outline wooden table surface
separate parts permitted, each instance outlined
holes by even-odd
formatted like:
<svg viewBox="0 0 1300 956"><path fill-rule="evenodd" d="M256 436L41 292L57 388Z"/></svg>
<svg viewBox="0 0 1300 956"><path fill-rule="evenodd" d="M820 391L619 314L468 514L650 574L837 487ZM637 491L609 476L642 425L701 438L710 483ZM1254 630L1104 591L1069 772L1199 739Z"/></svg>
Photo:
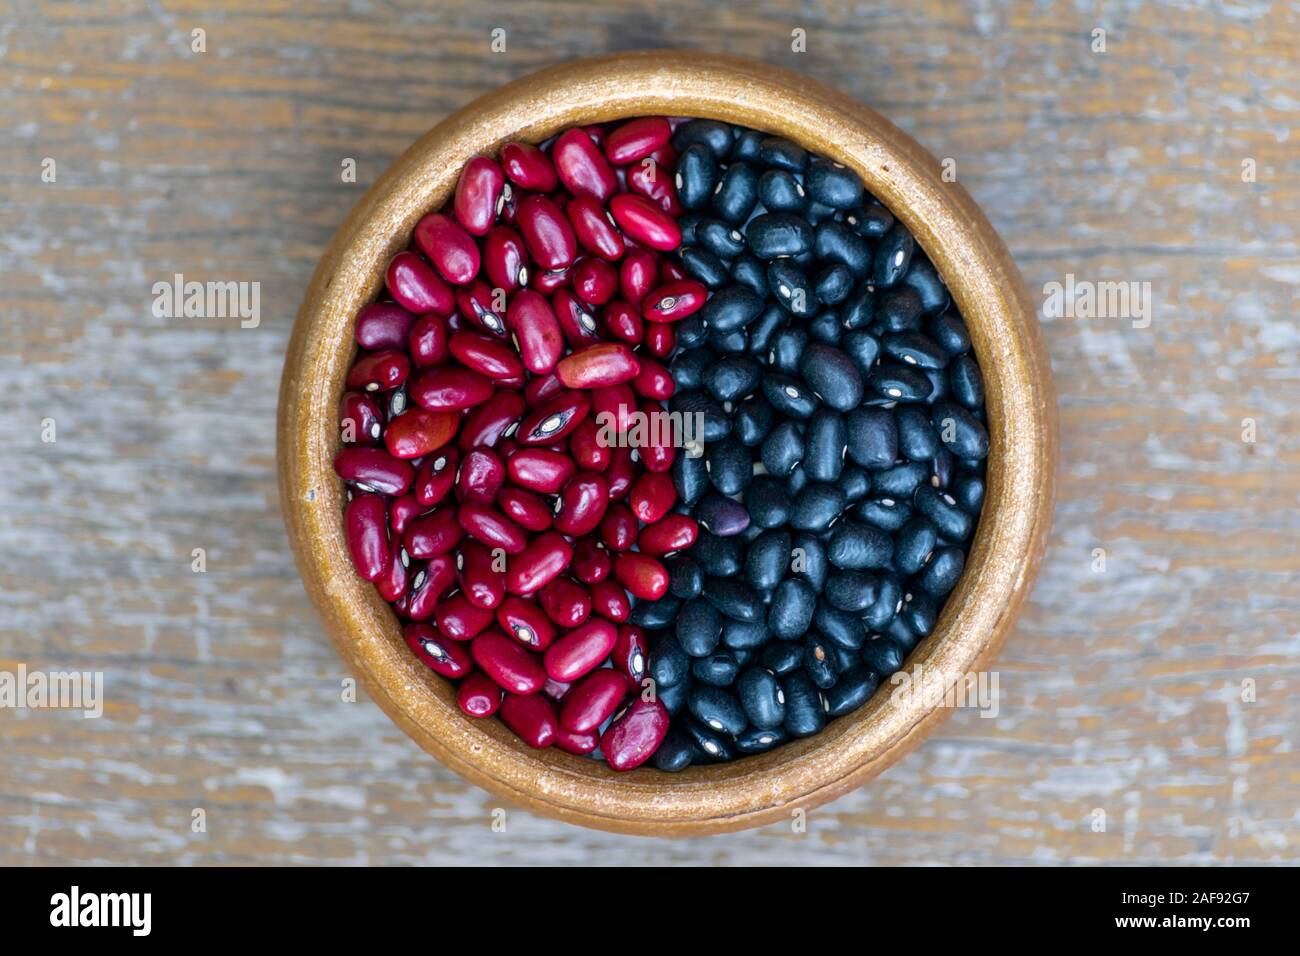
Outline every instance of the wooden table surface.
<svg viewBox="0 0 1300 956"><path fill-rule="evenodd" d="M1300 516L1300 335L1296 321L1300 278L1300 4L1239 1L1224 4L918 3L904 9L767 0L742 10L717 2L362 2L312 7L283 0L233 0L220 13L196 2L4 3L0 40L3 202L0 362L0 670L102 670L107 706L98 721L60 710L0 710L0 863L396 864L565 862L769 864L1293 862L1300 860ZM320 251L361 192L406 145L447 113L501 82L570 57L645 46L695 47L762 58L840 86L898 122L954 168L1011 247L1036 298L1052 280L1150 282L1153 310L1149 328L1119 317L1043 319L1059 390L1062 436L1059 506L1047 557L1031 602L999 662L1002 702L996 720L961 710L918 750L870 785L810 815L806 834L787 825L689 842L613 837L507 810L505 832L492 830L495 799L436 765L366 700L342 701L344 677L293 569L277 508L273 438L279 370L293 315ZM177 273L191 280L260 281L262 320L155 318L152 285ZM357 183L340 181L344 159L356 160ZM790 50L794 29L806 30L807 53ZM193 29L206 30L206 52L192 51ZM206 572L191 571L194 548L205 550ZM505 29L506 52L489 50L496 29ZM1094 28L1106 30L1106 52L1094 52Z"/></svg>

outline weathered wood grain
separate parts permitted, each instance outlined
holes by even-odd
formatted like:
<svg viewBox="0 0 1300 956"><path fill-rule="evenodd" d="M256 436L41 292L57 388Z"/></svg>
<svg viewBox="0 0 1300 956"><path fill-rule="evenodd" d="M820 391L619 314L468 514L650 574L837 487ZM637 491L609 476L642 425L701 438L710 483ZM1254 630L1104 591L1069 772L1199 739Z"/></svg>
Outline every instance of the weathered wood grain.
<svg viewBox="0 0 1300 956"><path fill-rule="evenodd" d="M766 1L743 10L716 3L418 2L321 5L240 0L225 4L143 2L0 4L3 203L0 363L0 668L103 670L108 704L98 721L63 712L0 710L0 863L292 863L534 862L811 863L1293 862L1300 858L1300 515L1300 331L1295 320L1300 290L1300 7L1295 3L1164 4L920 3L905 9ZM683 843L606 836L509 811L505 832L492 831L493 800L431 762L367 701L342 702L343 671L317 626L291 564L276 505L273 446L276 388L289 322L321 248L361 192L407 144L453 108L504 80L571 56L662 44L761 57L845 88L898 122L956 170L1015 253L1032 290L1065 278L1150 282L1155 306L1149 329L1121 319L1046 319L1061 405L1062 476L1055 532L1034 598L998 665L1003 697L996 720L962 710L920 749L871 785L811 815L804 835L783 826ZM151 285L178 272L191 279L260 281L262 321L154 318ZM191 549L206 548L207 573L191 572ZM489 52L492 29L506 29L507 52ZM190 52L193 28L207 30L207 53ZM340 163L355 158L358 183L340 182ZM807 54L789 50L794 28L807 30ZM1090 50L1093 28L1107 29L1106 53ZM207 832L191 832L192 809L206 810ZM44 158L56 160L57 182L41 183ZM58 441L42 442L43 419L55 419ZM1257 182L1242 182L1242 160L1254 159ZM1256 442L1242 441L1243 418L1255 421ZM1244 679L1255 681L1256 701L1241 702Z"/></svg>

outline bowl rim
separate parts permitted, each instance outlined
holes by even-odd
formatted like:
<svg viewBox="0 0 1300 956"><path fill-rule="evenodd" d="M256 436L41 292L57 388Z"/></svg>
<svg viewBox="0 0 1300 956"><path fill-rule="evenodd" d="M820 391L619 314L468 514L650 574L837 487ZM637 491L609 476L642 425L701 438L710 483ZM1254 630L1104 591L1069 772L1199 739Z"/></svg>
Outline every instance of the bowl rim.
<svg viewBox="0 0 1300 956"><path fill-rule="evenodd" d="M943 277L967 324L984 375L991 441L985 503L962 577L946 603L935 629L910 654L907 671L951 681L985 667L1004 643L1036 574L1050 525L1055 491L1056 417L1051 372L1031 301L1009 252L960 182L945 182L936 159L876 111L805 76L756 61L683 51L643 51L567 62L515 80L476 99L432 128L387 169L354 207L321 258L293 326L281 382L277 427L281 507L303 582L337 650L374 700L421 747L460 775L518 806L570 822L622 833L685 836L753 827L811 809L868 781L917 745L952 709L880 690L857 711L831 722L818 734L742 760L669 774L645 766L627 775L557 750L531 751L498 721L475 721L459 712L453 688L410 654L393 610L353 570L343 534L344 487L331 468L338 447L337 405L355 348L351 327L358 309L378 294L387 260L406 246L418 218L444 204L465 161L516 139L539 142L565 127L644 115L689 116L727 121L785 136L858 172L867 188L906 224Z"/></svg>

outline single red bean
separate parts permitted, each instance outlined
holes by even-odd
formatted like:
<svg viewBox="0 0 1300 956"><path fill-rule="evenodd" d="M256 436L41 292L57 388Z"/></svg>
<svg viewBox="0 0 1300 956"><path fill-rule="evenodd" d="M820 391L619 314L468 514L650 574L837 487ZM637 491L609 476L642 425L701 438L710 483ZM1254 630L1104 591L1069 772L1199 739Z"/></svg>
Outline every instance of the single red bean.
<svg viewBox="0 0 1300 956"><path fill-rule="evenodd" d="M391 560L389 570L374 581L379 594L386 601L392 603L401 600L408 594L410 583L410 576L408 566L409 559L399 546Z"/></svg>
<svg viewBox="0 0 1300 956"><path fill-rule="evenodd" d="M564 212L570 223L577 242L589 253L607 261L615 261L624 254L625 246L623 236L618 230L602 201L591 196L577 196L565 205Z"/></svg>
<svg viewBox="0 0 1300 956"><path fill-rule="evenodd" d="M640 371L631 383L635 392L642 397L658 401L663 401L671 398L675 391L675 383L667 367L653 359L644 356L640 357Z"/></svg>
<svg viewBox="0 0 1300 956"><path fill-rule="evenodd" d="M535 407L563 391L563 386L556 375L552 372L544 375L535 376L525 385L524 396L529 408Z"/></svg>
<svg viewBox="0 0 1300 956"><path fill-rule="evenodd" d="M560 628L568 630L583 624L591 615L591 599L587 590L567 577L559 576L540 590L538 597L539 604L548 617Z"/></svg>
<svg viewBox="0 0 1300 956"><path fill-rule="evenodd" d="M422 621L432 618L445 597L457 582L454 558L449 553L434 557L421 566L413 564L409 570L412 578L410 591L406 601L405 613L411 620Z"/></svg>
<svg viewBox="0 0 1300 956"><path fill-rule="evenodd" d="M457 689L457 701L462 711L468 716L476 718L488 717L496 713L501 704L503 693L502 689L483 672L472 672L462 680Z"/></svg>
<svg viewBox="0 0 1300 956"><path fill-rule="evenodd" d="M596 319L580 300L567 289L559 289L552 295L551 302L558 323L565 339L572 348L576 349L600 342Z"/></svg>
<svg viewBox="0 0 1300 956"><path fill-rule="evenodd" d="M650 472L667 472L671 468L676 456L676 448L670 422L666 421L664 409L658 402L648 401L641 403L638 409L644 421L651 424L639 438L637 444L639 456L646 470ZM655 423L664 422L662 426Z"/></svg>
<svg viewBox="0 0 1300 956"><path fill-rule="evenodd" d="M395 536L401 536L409 522L431 510L429 506L419 501L416 495L412 493L392 499L389 505L389 528Z"/></svg>
<svg viewBox="0 0 1300 956"><path fill-rule="evenodd" d="M635 597L644 600L657 600L666 592L668 584L668 573L662 564L651 556L634 552L626 551L614 556L613 576Z"/></svg>
<svg viewBox="0 0 1300 956"><path fill-rule="evenodd" d="M575 684L564 700L559 713L560 725L571 732L581 733L595 730L618 709L628 691L627 681L623 674L610 668L602 668L593 671Z"/></svg>
<svg viewBox="0 0 1300 956"><path fill-rule="evenodd" d="M559 727L553 706L540 693L523 696L507 694L499 711L502 721L529 746L535 749L543 749L555 743Z"/></svg>
<svg viewBox="0 0 1300 956"><path fill-rule="evenodd" d="M473 408L462 421L457 443L463 450L479 446L495 446L512 431L526 410L524 399L516 392L508 390L499 390L487 401Z"/></svg>
<svg viewBox="0 0 1300 956"><path fill-rule="evenodd" d="M625 676L630 692L637 693L641 688L641 682L647 677L649 656L648 646L643 629L633 625L621 625L618 629L618 635L611 656L613 666Z"/></svg>
<svg viewBox="0 0 1300 956"><path fill-rule="evenodd" d="M605 154L610 162L621 165L631 163L649 156L669 142L671 129L666 119L659 117L642 117L625 122L609 132L603 144Z"/></svg>
<svg viewBox="0 0 1300 956"><path fill-rule="evenodd" d="M434 314L430 314L420 318L412 327L407 343L413 364L418 368L425 368L446 364L449 354L448 344L449 334L447 318Z"/></svg>
<svg viewBox="0 0 1300 956"><path fill-rule="evenodd" d="M383 449L359 446L352 446L342 449L334 460L334 467L337 474L363 491L371 491L393 496L404 494L410 487L414 479L416 469L407 461L396 458Z"/></svg>
<svg viewBox="0 0 1300 956"><path fill-rule="evenodd" d="M688 278L687 274L680 264L670 258L666 258L660 263L659 278L660 284L663 285L684 281Z"/></svg>
<svg viewBox="0 0 1300 956"><path fill-rule="evenodd" d="M592 599L593 613L616 623L623 623L629 618L631 611L630 601L624 589L614 581L607 578L590 584Z"/></svg>
<svg viewBox="0 0 1300 956"><path fill-rule="evenodd" d="M556 635L555 626L539 606L514 595L508 595L496 610L496 619L503 632L525 646L536 651L544 651L553 641Z"/></svg>
<svg viewBox="0 0 1300 956"><path fill-rule="evenodd" d="M638 538L638 547L641 552L656 557L663 557L683 550L693 545L698 537L698 525L695 519L685 515L672 513L665 516L659 521L641 528Z"/></svg>
<svg viewBox="0 0 1300 956"><path fill-rule="evenodd" d="M591 532L598 526L608 507L608 489L605 480L598 472L582 472L575 475L565 486L559 498L553 522L555 529L572 537L580 537Z"/></svg>
<svg viewBox="0 0 1300 956"><path fill-rule="evenodd" d="M523 239L514 228L505 225L492 228L485 237L482 256L485 271L492 286L511 292L526 286L528 281L528 255Z"/></svg>
<svg viewBox="0 0 1300 956"><path fill-rule="evenodd" d="M407 624L404 630L404 637L409 647L423 663L442 676L457 679L468 675L474 666L469 651L463 646L448 640L429 625L422 623Z"/></svg>
<svg viewBox="0 0 1300 956"><path fill-rule="evenodd" d="M500 338L505 338L507 331L504 318L506 310L506 293L504 289L494 290L480 279L457 289L456 302L460 314L469 324Z"/></svg>
<svg viewBox="0 0 1300 956"><path fill-rule="evenodd" d="M572 559L573 549L567 540L557 532L547 531L535 537L522 552L508 561L507 570L507 590L513 594L525 596L537 591L563 572Z"/></svg>
<svg viewBox="0 0 1300 956"><path fill-rule="evenodd" d="M518 643L493 630L487 630L475 637L470 644L470 650L475 662L483 672L504 689L515 694L529 695L538 693L544 684L547 675L537 658Z"/></svg>
<svg viewBox="0 0 1300 956"><path fill-rule="evenodd" d="M517 143L509 143L501 148L501 161L504 172L512 181L522 188L533 192L548 193L555 189L558 181L555 170L550 158L541 150L531 144Z"/></svg>
<svg viewBox="0 0 1300 956"><path fill-rule="evenodd" d="M384 302L370 304L363 308L357 319L354 333L357 342L362 348L373 351L404 348L411 329L416 321L416 316L396 303Z"/></svg>
<svg viewBox="0 0 1300 956"><path fill-rule="evenodd" d="M493 609L483 607L470 601L464 593L459 592L450 596L440 604L435 613L435 619L439 630L450 639L456 641L467 641L471 640L488 628L495 618Z"/></svg>
<svg viewBox="0 0 1300 956"><path fill-rule="evenodd" d="M609 200L609 208L618 226L628 237L645 246L662 251L673 251L681 244L681 231L675 220L651 201L643 197L625 193L615 196Z"/></svg>
<svg viewBox="0 0 1300 956"><path fill-rule="evenodd" d="M626 384L594 389L591 393L592 412L598 428L602 429L608 438L610 434L621 435L632 427L637 409L636 397L631 387Z"/></svg>
<svg viewBox="0 0 1300 956"><path fill-rule="evenodd" d="M665 213L675 219L679 217L683 211L677 192L672 173L677 163L677 152L669 145L662 148L628 168L627 175L628 190L651 201Z"/></svg>
<svg viewBox="0 0 1300 956"><path fill-rule="evenodd" d="M613 449L611 462L605 473L611 501L617 501L628 493L639 472L633 456L633 449L624 445Z"/></svg>
<svg viewBox="0 0 1300 956"><path fill-rule="evenodd" d="M386 271L386 285L389 292L399 305L416 314L435 313L446 316L455 309L455 297L450 287L442 280L431 266L413 252L405 251L396 255L390 262Z"/></svg>
<svg viewBox="0 0 1300 956"><path fill-rule="evenodd" d="M414 229L414 240L444 279L455 285L466 285L477 275L480 265L480 252L474 238L459 224L446 215L432 213L422 218Z"/></svg>
<svg viewBox="0 0 1300 956"><path fill-rule="evenodd" d="M455 509L449 506L444 506L414 520L408 524L403 534L403 543L410 556L421 559L431 558L450 552L464 537L463 529L457 521Z"/></svg>
<svg viewBox="0 0 1300 956"><path fill-rule="evenodd" d="M638 311L627 302L621 300L611 303L606 309L603 316L605 331L611 336L629 343L636 344L642 340L644 333L644 324Z"/></svg>
<svg viewBox="0 0 1300 956"><path fill-rule="evenodd" d="M504 483L506 475L505 466L497 454L490 449L476 448L466 454L460 466L456 487L458 499L462 502L492 502Z"/></svg>
<svg viewBox="0 0 1300 956"><path fill-rule="evenodd" d="M387 350L358 357L349 371L346 381L346 387L350 389L360 389L368 392L389 391L398 387L405 382L409 373L410 363L405 353L395 350Z"/></svg>
<svg viewBox="0 0 1300 956"><path fill-rule="evenodd" d="M595 751L599 743L599 734L595 732L579 733L573 733L560 727L555 731L554 746L568 753L580 756L589 755Z"/></svg>
<svg viewBox="0 0 1300 956"><path fill-rule="evenodd" d="M342 440L345 444L377 445L382 439L383 423L383 415L377 403L368 395L362 392L350 391L344 394L340 402L340 424Z"/></svg>
<svg viewBox="0 0 1300 956"><path fill-rule="evenodd" d="M566 268L557 270L535 270L528 281L529 288L544 295L550 295L559 289L567 287L572 283L572 268Z"/></svg>
<svg viewBox="0 0 1300 956"><path fill-rule="evenodd" d="M613 195L618 186L614 171L599 148L583 130L570 129L557 138L551 148L551 156L559 179L574 197L587 196L594 197L603 203Z"/></svg>
<svg viewBox="0 0 1300 956"><path fill-rule="evenodd" d="M502 489L497 496L497 505L507 517L529 531L536 532L550 528L552 523L551 509L541 497L533 492L520 488L507 487Z"/></svg>
<svg viewBox="0 0 1300 956"><path fill-rule="evenodd" d="M523 528L513 522L491 506L477 503L468 503L460 506L457 512L457 519L461 526L470 536L492 548L501 548L509 554L520 554L525 548L528 538Z"/></svg>
<svg viewBox="0 0 1300 956"><path fill-rule="evenodd" d="M628 771L636 768L650 758L662 742L669 729L670 717L665 706L657 697L650 700L637 697L621 715L616 716L613 722L601 737L601 751L610 767L618 771Z"/></svg>
<svg viewBox="0 0 1300 956"><path fill-rule="evenodd" d="M614 645L617 635L615 625L602 619L593 618L558 639L548 648L543 657L546 673L557 681L575 681L600 665L608 656Z"/></svg>
<svg viewBox="0 0 1300 956"><path fill-rule="evenodd" d="M608 551L600 545L599 541L594 537L584 536L574 541L574 555L572 563L572 572L577 579L585 584L591 585L603 581L610 573L612 566L612 560Z"/></svg>
<svg viewBox="0 0 1300 956"><path fill-rule="evenodd" d="M640 371L640 362L630 346L624 343L600 343L575 352L561 360L556 367L556 373L565 386L572 389L586 389L607 388L623 384L635 378Z"/></svg>
<svg viewBox="0 0 1300 956"><path fill-rule="evenodd" d="M524 199L519 206L517 216L518 227L532 259L545 270L552 271L566 269L572 264L576 255L576 239L570 223L554 202L544 196L532 195Z"/></svg>
<svg viewBox="0 0 1300 956"><path fill-rule="evenodd" d="M505 178L501 167L493 160L484 156L475 156L468 161L462 171L454 196L454 208L456 219L466 232L476 236L483 236L488 232L499 213L505 187Z"/></svg>
<svg viewBox="0 0 1300 956"><path fill-rule="evenodd" d="M461 591L471 603L483 608L494 609L502 603L505 595L505 579L504 570L498 570L499 565L496 557L486 548L475 542L470 541L461 543L456 563Z"/></svg>
<svg viewBox="0 0 1300 956"><path fill-rule="evenodd" d="M676 500L676 493L670 474L646 471L634 481L629 493L629 504L636 518L645 524L652 524L659 521L669 512Z"/></svg>
<svg viewBox="0 0 1300 956"><path fill-rule="evenodd" d="M486 402L494 392L493 381L487 377L468 369L448 366L442 366L426 370L414 379L408 389L411 399L424 408L431 411L458 411Z"/></svg>
<svg viewBox="0 0 1300 956"><path fill-rule="evenodd" d="M453 333L449 341L450 351L464 366L491 379L499 381L517 378L522 379L524 367L515 351L507 344L488 335L469 331Z"/></svg>
<svg viewBox="0 0 1300 956"><path fill-rule="evenodd" d="M533 375L545 375L553 369L564 352L564 337L554 312L544 295L530 289L524 289L516 293L510 300L507 315L507 322L524 365Z"/></svg>
<svg viewBox="0 0 1300 956"><path fill-rule="evenodd" d="M448 443L454 437L460 419L455 413L428 411L422 408L411 408L390 421L384 431L384 440L390 454L401 459L417 458L428 454Z"/></svg>
<svg viewBox="0 0 1300 956"><path fill-rule="evenodd" d="M643 304L643 314L649 322L675 322L693 314L703 307L709 291L702 283L689 279L685 279L660 286L648 294Z"/></svg>
<svg viewBox="0 0 1300 956"><path fill-rule="evenodd" d="M509 458L506 464L507 475L513 483L527 489L545 494L553 494L560 491L577 470L574 462L567 455L540 448L522 448Z"/></svg>
<svg viewBox="0 0 1300 956"><path fill-rule="evenodd" d="M523 445L541 445L556 442L570 434L587 415L591 407L591 401L583 390L565 390L551 398L525 416L515 434L516 439Z"/></svg>
<svg viewBox="0 0 1300 956"><path fill-rule="evenodd" d="M572 288L575 295L583 302L592 306L606 305L618 291L618 272L611 264L600 259L583 259L572 269Z"/></svg>
<svg viewBox="0 0 1300 956"><path fill-rule="evenodd" d="M623 298L632 303L640 303L654 287L658 279L658 255L646 249L633 249L628 251L620 266L620 283Z"/></svg>
<svg viewBox="0 0 1300 956"><path fill-rule="evenodd" d="M454 448L445 448L439 454L426 457L420 464L414 480L414 494L421 503L428 506L436 505L443 501L454 486L461 454Z"/></svg>
<svg viewBox="0 0 1300 956"><path fill-rule="evenodd" d="M674 325L663 323L649 323L642 341L650 354L659 359L668 359L674 351L676 343Z"/></svg>
<svg viewBox="0 0 1300 956"><path fill-rule="evenodd" d="M638 526L636 517L626 505L612 504L607 510L599 528L601 539L610 552L619 552L629 550L636 541Z"/></svg>
<svg viewBox="0 0 1300 956"><path fill-rule="evenodd" d="M595 472L603 472L609 463L611 456L609 447L602 443L599 428L592 417L586 417L569 436L569 453L580 469Z"/></svg>
<svg viewBox="0 0 1300 956"><path fill-rule="evenodd" d="M345 534L354 564L359 575L367 581L375 581L387 573L391 567L393 555L389 542L387 507L384 497L376 494L361 494L353 497L345 509Z"/></svg>

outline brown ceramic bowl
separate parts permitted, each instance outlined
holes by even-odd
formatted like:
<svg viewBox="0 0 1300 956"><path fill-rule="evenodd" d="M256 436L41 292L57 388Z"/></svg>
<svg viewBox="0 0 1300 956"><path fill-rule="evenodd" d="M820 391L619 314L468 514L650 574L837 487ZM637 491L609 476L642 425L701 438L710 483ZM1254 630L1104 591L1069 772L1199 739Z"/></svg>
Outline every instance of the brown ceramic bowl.
<svg viewBox="0 0 1300 956"><path fill-rule="evenodd" d="M954 677L984 668L1005 640L1036 573L1051 518L1054 493L1055 410L1050 371L1029 297L1006 248L962 186L942 181L936 160L875 111L799 75L754 62L683 52L646 52L573 62L531 75L485 95L437 125L401 156L360 201L326 250L305 297L290 340L280 393L278 448L282 505L298 567L339 653L390 717L423 748L452 769L513 804L585 826L637 834L692 835L754 827L812 808L865 783L917 745L947 714L916 697L897 704L885 688L855 713L831 722L823 732L757 756L671 775L646 767L620 775L598 761L525 747L499 720L471 720L459 711L452 686L409 653L393 610L352 569L343 534L344 487L331 468L340 443L336 411L353 353L353 317L379 293L387 260L406 246L417 220L449 199L464 161L514 140L538 142L569 126L654 114L713 118L779 134L857 170L868 188L907 225L936 265L967 323L985 379L991 438L986 502L964 573L932 634L911 653L906 666Z"/></svg>

